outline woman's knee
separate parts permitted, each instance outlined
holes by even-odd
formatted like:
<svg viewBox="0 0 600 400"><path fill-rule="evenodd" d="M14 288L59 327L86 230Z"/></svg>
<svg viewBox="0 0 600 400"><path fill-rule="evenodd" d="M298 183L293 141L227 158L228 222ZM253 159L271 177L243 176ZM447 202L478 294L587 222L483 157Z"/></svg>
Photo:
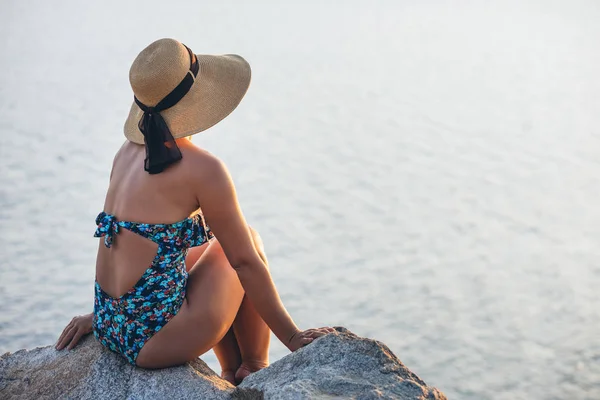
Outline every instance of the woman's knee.
<svg viewBox="0 0 600 400"><path fill-rule="evenodd" d="M261 237L257 231L251 226L249 225L248 227L252 238L256 248L260 251L264 251L264 245Z"/></svg>
<svg viewBox="0 0 600 400"><path fill-rule="evenodd" d="M208 248L209 243L206 243L200 246L190 248L186 257L185 262L186 266L186 270L189 272Z"/></svg>
<svg viewBox="0 0 600 400"><path fill-rule="evenodd" d="M258 251L264 252L264 244L260 235L252 226L248 225L248 228L252 238L255 246ZM221 255L224 255L224 252L217 238L210 240L210 246L214 247L213 251L220 252Z"/></svg>

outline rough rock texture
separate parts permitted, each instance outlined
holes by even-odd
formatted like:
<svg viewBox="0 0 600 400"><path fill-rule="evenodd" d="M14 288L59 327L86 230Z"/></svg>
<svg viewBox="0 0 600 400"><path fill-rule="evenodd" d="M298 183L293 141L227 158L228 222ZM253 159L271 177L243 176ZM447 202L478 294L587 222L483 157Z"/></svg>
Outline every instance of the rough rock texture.
<svg viewBox="0 0 600 400"><path fill-rule="evenodd" d="M72 351L56 351L52 346L7 353L0 358L0 398L39 399L212 399L319 399L341 398L368 399L447 399L438 389L429 387L401 363L386 346L379 342L358 337L343 328L338 328L338 333L330 334L274 363L269 367L250 376L237 389L218 377L203 361L199 360L177 367L155 371L131 367L124 358L103 348L91 335L85 339Z"/></svg>
<svg viewBox="0 0 600 400"><path fill-rule="evenodd" d="M90 335L71 351L56 351L53 346L49 346L32 350L21 350L11 354L7 353L0 358L0 399L14 398L35 399L41 398L82 399L159 399L175 398L220 399L227 398L227 394L233 391L233 386L221 379L200 359L182 366L156 371L152 371L133 367L121 356L107 350Z"/></svg>
<svg viewBox="0 0 600 400"><path fill-rule="evenodd" d="M343 328L335 328L341 333L328 335L272 364L269 368L264 369L246 378L238 388L253 388L262 391L267 399L323 399L338 398L367 399L446 399L445 395L435 388L428 387L423 381L400 362L387 346L380 342L359 337Z"/></svg>

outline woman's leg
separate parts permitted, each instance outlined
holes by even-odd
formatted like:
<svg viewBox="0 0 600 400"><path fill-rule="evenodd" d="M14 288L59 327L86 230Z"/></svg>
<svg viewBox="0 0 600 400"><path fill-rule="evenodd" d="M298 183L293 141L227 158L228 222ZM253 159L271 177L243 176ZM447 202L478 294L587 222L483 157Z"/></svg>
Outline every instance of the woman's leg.
<svg viewBox="0 0 600 400"><path fill-rule="evenodd" d="M233 375L238 383L251 373L263 368L269 365L268 356L270 341L270 330L246 295L243 300L232 327L225 336L213 349L218 359L222 369L221 376L234 384ZM249 227L257 252L268 269L268 261L264 249L264 245L260 236L253 228ZM205 245L190 249L186 262L189 268L194 265L205 250Z"/></svg>
<svg viewBox="0 0 600 400"><path fill-rule="evenodd" d="M260 316L247 296L244 296L240 309L233 323L233 327L241 355L242 362L236 372L235 377L236 383L239 383L252 372L254 372L269 365L268 356L270 340L270 329ZM259 235L254 229L250 228L256 249L263 262L268 266L268 264L264 249L263 243Z"/></svg>
<svg viewBox="0 0 600 400"><path fill-rule="evenodd" d="M238 382L250 374L268 365L268 354L270 339L270 330L255 309L251 302L246 298L236 273L228 262L218 241L213 239L210 244L190 249L185 263L190 273L186 301L177 315L142 348L137 360L137 365L148 368L160 368L188 361L202 354L212 347L221 365L223 378L230 378L229 372L237 369L235 377ZM196 337L175 351L177 344L184 341L174 339L181 329L187 329L199 328L200 332L196 331ZM250 228L258 254L267 266L267 260L261 238L254 229ZM219 331L218 337L208 349L199 344L216 335L210 329ZM231 305L235 303L238 289L241 295L234 318L230 319ZM173 364L173 361L186 356L191 352L196 354ZM227 296L227 285L231 286L231 296ZM218 301L219 296L227 297L225 301ZM186 330L186 337L194 333ZM211 321L201 322L206 317Z"/></svg>
<svg viewBox="0 0 600 400"><path fill-rule="evenodd" d="M211 242L207 242L200 246L190 248L186 257L185 264L186 262L186 269L188 274L194 266L207 249L210 243Z"/></svg>
<svg viewBox="0 0 600 400"><path fill-rule="evenodd" d="M242 362L240 350L232 327L230 328L227 333L219 343L212 348L218 360L221 367L221 377L234 385L236 384L235 379L235 375Z"/></svg>
<svg viewBox="0 0 600 400"><path fill-rule="evenodd" d="M147 341L139 353L136 362L138 366L146 368L162 368L181 364L194 359L217 345L227 334L237 314L244 296L244 292L236 273L229 264L219 243L214 239L208 246L195 265L190 271L187 286L187 295L180 310L163 328Z"/></svg>
<svg viewBox="0 0 600 400"><path fill-rule="evenodd" d="M230 328L224 337L212 348L218 360L221 367L221 377L231 383L235 385L235 374L242 362L240 350L232 328ZM208 243L201 246L195 247L190 249L186 258L186 267L188 272L191 270L208 247Z"/></svg>

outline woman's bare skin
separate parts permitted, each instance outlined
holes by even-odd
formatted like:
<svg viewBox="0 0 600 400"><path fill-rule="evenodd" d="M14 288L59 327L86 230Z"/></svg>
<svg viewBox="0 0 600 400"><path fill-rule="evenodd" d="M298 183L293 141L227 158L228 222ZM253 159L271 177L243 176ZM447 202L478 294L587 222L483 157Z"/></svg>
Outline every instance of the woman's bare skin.
<svg viewBox="0 0 600 400"><path fill-rule="evenodd" d="M168 223L180 221L199 211L201 205L203 214L218 240L190 249L185 262L189 273L186 298L179 312L158 332L145 343L136 360L138 366L146 368L161 368L181 364L197 357L213 348L222 368L222 377L233 384L238 383L249 374L268 365L270 330L292 351L333 330L329 327L300 331L284 308L270 275L262 242L257 232L248 226L239 206L233 183L224 164L214 156L185 138L176 140L184 158L158 175L150 175L142 169L145 152L144 146L126 142L115 156L104 211L117 216L120 220L150 223ZM151 263L156 253L157 244L122 228L110 249L99 244L96 268L96 279L104 291L115 298L124 294L134 285ZM56 345L57 349L72 349L82 336L91 332L93 314L73 318L63 331Z"/></svg>

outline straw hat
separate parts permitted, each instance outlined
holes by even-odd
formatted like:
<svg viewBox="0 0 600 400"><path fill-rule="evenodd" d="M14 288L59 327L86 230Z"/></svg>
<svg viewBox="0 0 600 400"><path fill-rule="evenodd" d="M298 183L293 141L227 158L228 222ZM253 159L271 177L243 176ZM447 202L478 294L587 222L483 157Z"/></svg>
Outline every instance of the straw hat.
<svg viewBox="0 0 600 400"><path fill-rule="evenodd" d="M239 55L202 55L198 54L199 72L189 92L176 105L160 112L175 139L191 135L208 129L230 114L237 106L245 94L250 84L251 74L250 65ZM135 59L130 69L129 78L135 96L146 106L153 107L174 89L183 80L190 68L190 56L184 44L172 39L160 39L147 46ZM124 134L129 141L144 145L144 137L138 125L144 113L134 101L124 127Z"/></svg>

